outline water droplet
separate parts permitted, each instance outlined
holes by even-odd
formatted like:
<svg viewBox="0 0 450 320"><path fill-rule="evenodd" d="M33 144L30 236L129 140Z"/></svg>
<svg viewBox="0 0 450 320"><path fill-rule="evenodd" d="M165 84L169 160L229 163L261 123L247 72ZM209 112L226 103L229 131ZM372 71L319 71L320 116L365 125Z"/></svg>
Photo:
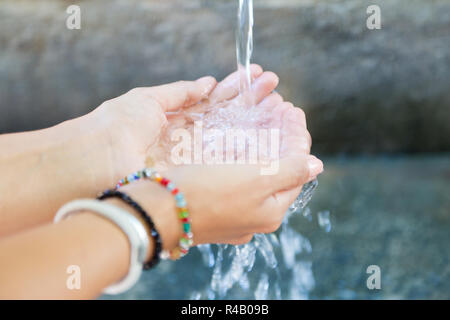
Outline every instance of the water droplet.
<svg viewBox="0 0 450 320"><path fill-rule="evenodd" d="M206 265L209 267L213 267L215 262L214 255L212 251L211 246L210 244L204 244L196 246L199 251L201 252L203 261L205 265Z"/></svg>
<svg viewBox="0 0 450 320"><path fill-rule="evenodd" d="M201 298L201 292L197 291L193 291L190 296L189 299L192 300L200 300Z"/></svg>
<svg viewBox="0 0 450 320"><path fill-rule="evenodd" d="M280 234L280 238L281 246L283 254L284 262L287 267L290 268L294 267L296 260L296 255L305 250L309 254L312 250L311 244L308 239L304 237L299 233L295 231L290 227L286 226L282 230Z"/></svg>
<svg viewBox="0 0 450 320"><path fill-rule="evenodd" d="M248 290L250 286L249 280L247 274L243 274L240 280L239 279L239 283L242 289L244 290Z"/></svg>
<svg viewBox="0 0 450 320"><path fill-rule="evenodd" d="M262 234L255 234L254 237L254 243L258 250L263 256L265 260L267 265L272 268L276 268L276 267L278 263L276 258L274 254L273 248L266 235Z"/></svg>
<svg viewBox="0 0 450 320"><path fill-rule="evenodd" d="M266 300L268 296L269 282L268 275L264 273L261 276L256 289L255 292L255 299L258 300Z"/></svg>
<svg viewBox="0 0 450 320"><path fill-rule="evenodd" d="M312 220L312 216L311 211L309 207L306 207L303 211L302 213L303 217L307 219L310 223Z"/></svg>
<svg viewBox="0 0 450 320"><path fill-rule="evenodd" d="M305 300L309 298L309 293L315 287L315 282L312 270L312 263L308 261L299 262L294 266L292 274L293 275L291 283L290 292L290 299L301 300Z"/></svg>
<svg viewBox="0 0 450 320"><path fill-rule="evenodd" d="M325 211L320 211L318 214L318 222L320 227L326 232L330 232L331 228L330 213L331 212L327 210Z"/></svg>

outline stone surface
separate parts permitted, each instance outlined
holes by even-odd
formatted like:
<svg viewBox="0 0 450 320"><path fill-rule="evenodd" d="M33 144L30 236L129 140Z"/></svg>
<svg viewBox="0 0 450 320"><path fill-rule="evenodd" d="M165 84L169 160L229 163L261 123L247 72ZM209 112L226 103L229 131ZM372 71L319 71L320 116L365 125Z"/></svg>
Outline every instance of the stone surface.
<svg viewBox="0 0 450 320"><path fill-rule="evenodd" d="M270 1L256 1L255 16L255 44L254 61L279 74L281 80L279 91L288 99L305 108L314 140L314 152L410 152L450 150L450 2L445 0L428 1L418 0L372 1L381 7L382 30L366 29L366 3L357 0L315 1L296 0ZM2 0L0 6L0 133L40 128L86 113L104 101L137 86L147 86L182 79L192 79L209 73L220 78L235 69L235 51L234 36L236 1L91 0L79 2L82 10L82 30L69 30L65 27L66 9L70 1L48 0Z"/></svg>

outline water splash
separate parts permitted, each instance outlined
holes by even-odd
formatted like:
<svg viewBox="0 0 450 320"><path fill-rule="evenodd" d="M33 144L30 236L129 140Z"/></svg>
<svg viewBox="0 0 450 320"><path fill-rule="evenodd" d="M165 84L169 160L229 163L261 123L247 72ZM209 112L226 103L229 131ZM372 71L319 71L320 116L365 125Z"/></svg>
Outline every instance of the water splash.
<svg viewBox="0 0 450 320"><path fill-rule="evenodd" d="M290 215L294 213L299 213L303 212L303 215L307 217L307 216L311 215L310 210L305 210L306 212L302 211L304 210L307 204L311 199L314 191L318 184L317 180L314 180L304 185L301 193L290 207L288 213Z"/></svg>
<svg viewBox="0 0 450 320"><path fill-rule="evenodd" d="M197 247L202 258L203 263L211 272L211 280L207 286L190 294L190 299L218 299L252 297L256 299L307 299L315 283L312 270L312 263L307 259L312 250L311 244L307 238L289 226L289 219L294 216L303 216L308 221L312 221L311 211L306 207L319 183L315 180L304 185L300 194L287 211L280 230L273 234L255 234L251 243L237 246L225 245L201 245ZM152 150L157 164L170 164L169 154L164 154L164 150L172 150L175 142L170 140L171 132L181 127L193 131L200 120L206 129L212 128L216 129L215 134L223 134L227 128L248 129L269 127L271 114L254 106L254 101L249 101L251 81L250 63L253 45L253 0L239 0L236 52L239 75L241 100L236 103L225 102L219 105L211 106L206 102L169 115L169 125L163 139L159 150ZM247 146L255 143L250 136L246 136L246 143L242 149L235 150L237 158L241 152L245 154ZM204 150L208 148L218 139L211 140L204 136L202 140ZM214 151L227 152L223 148L219 149L213 147ZM321 218L327 218L321 213ZM288 292L283 297L282 292Z"/></svg>
<svg viewBox="0 0 450 320"><path fill-rule="evenodd" d="M310 211L309 207L306 207L303 211L302 213L303 217L307 219L310 223L312 221L312 217L311 210Z"/></svg>
<svg viewBox="0 0 450 320"><path fill-rule="evenodd" d="M215 263L215 259L213 254L211 250L211 245L209 244L201 244L203 245L198 245L197 248L200 252L202 255L203 262L206 266L211 267L213 267Z"/></svg>
<svg viewBox="0 0 450 320"><path fill-rule="evenodd" d="M311 244L308 239L304 237L286 224L283 224L282 231L280 234L280 238L281 246L282 251L285 265L289 268L295 267L297 254L304 252L311 253L312 248Z"/></svg>
<svg viewBox="0 0 450 320"><path fill-rule="evenodd" d="M315 284L314 277L312 271L312 263L309 261L302 261L293 266L293 272L292 270L293 275L290 288L290 299L304 300L309 298L310 291L314 288Z"/></svg>
<svg viewBox="0 0 450 320"><path fill-rule="evenodd" d="M200 246L199 250L201 251L205 261L209 261L211 255L214 256L214 263L208 265L213 268L210 285L202 290L191 293L191 298L200 299L225 299L231 297L243 297L235 291L252 292L255 299L307 299L315 284L311 261L299 258L300 254L307 257L312 251L312 247L310 241L296 230L289 226L289 219L294 215L303 216L304 210L310 211L306 206L318 184L316 180L305 185L295 203L288 211L283 221L282 226L278 233L268 234L256 234L251 242L246 244L237 246L219 245ZM283 297L281 293L281 288L285 282L290 285L285 291L289 293ZM249 278L250 273L256 275Z"/></svg>
<svg viewBox="0 0 450 320"><path fill-rule="evenodd" d="M268 298L269 284L269 279L267 274L263 273L258 283L257 287L255 291L255 299L258 300L265 300Z"/></svg>
<svg viewBox="0 0 450 320"><path fill-rule="evenodd" d="M330 211L327 210L325 211L318 212L318 222L320 227L327 232L330 232L331 228Z"/></svg>
<svg viewBox="0 0 450 320"><path fill-rule="evenodd" d="M303 186L302 191L286 213L281 229L278 234L256 234L250 243L239 246L228 246L218 245L214 263L211 262L211 256L214 255L212 246L202 246L200 249L209 266L214 266L210 286L204 290L206 296L217 298L225 298L227 294L232 288L237 287L248 292L252 287L248 275L254 268L256 259L262 259L263 263L257 264L265 269L252 272L260 272L259 280L254 289L254 299L282 299L281 290L282 283L280 271L290 271L291 277L289 292L289 296L283 298L302 299L307 299L315 283L312 271L312 262L302 261L297 258L300 253L311 253L312 247L310 241L287 224L293 214L302 214L309 221L313 220L310 210L305 208L318 184L317 179ZM238 25L236 37L236 49L238 69L240 77L240 94L246 97L251 85L250 63L253 46L253 0L239 0L238 17ZM231 118L234 127L244 119L250 119L253 123L255 117L260 119L262 115L258 114L252 115L246 114L242 115L242 109L254 111L253 101L244 100L244 106L238 106L238 110L223 108L221 123L229 123ZM281 252L283 258L280 262L275 252ZM226 270L224 264L228 260L229 266ZM233 118L237 113L238 119Z"/></svg>

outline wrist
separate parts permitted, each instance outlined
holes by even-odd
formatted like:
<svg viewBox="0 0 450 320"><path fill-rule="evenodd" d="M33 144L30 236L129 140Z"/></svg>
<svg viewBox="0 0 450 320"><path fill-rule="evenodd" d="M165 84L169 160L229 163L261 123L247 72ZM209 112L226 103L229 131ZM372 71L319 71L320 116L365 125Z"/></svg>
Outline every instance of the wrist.
<svg viewBox="0 0 450 320"><path fill-rule="evenodd" d="M142 180L144 181L137 181L132 184L127 185L121 188L121 190L130 196L135 201L141 205L152 219L162 239L163 249L166 250L170 250L176 247L182 234L182 226L178 219L175 202L172 195L166 190L154 182Z"/></svg>
<svg viewBox="0 0 450 320"><path fill-rule="evenodd" d="M113 162L112 150L116 147L112 145L113 140L106 124L95 117L90 113L81 117L66 121L48 129L46 133L48 139L52 139L59 142L57 148L61 156L64 160L64 167L73 169L65 171L70 175L74 182L79 182L78 187L90 192L85 194L90 196L97 194L99 190L103 190L112 186L118 175Z"/></svg>
<svg viewBox="0 0 450 320"><path fill-rule="evenodd" d="M154 255L155 245L154 241L152 237L152 231L141 215L138 214L134 208L122 201L117 198L108 198L103 200L101 201L103 201L124 210L138 219L145 229L149 240L149 244L148 249L146 255L145 261L149 261L153 256Z"/></svg>

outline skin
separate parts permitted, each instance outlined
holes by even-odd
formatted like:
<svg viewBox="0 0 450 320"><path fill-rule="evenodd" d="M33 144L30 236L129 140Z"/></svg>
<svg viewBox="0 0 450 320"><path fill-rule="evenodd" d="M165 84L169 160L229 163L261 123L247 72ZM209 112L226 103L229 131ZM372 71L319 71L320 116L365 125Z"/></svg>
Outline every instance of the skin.
<svg viewBox="0 0 450 320"><path fill-rule="evenodd" d="M206 98L211 106L238 98L238 76L235 72L219 84L211 77L148 88L137 88L117 98L105 102L91 113L48 129L0 136L0 170L2 177L0 190L0 298L29 298L84 299L97 297L104 288L125 276L128 268L129 250L127 238L117 226L93 213L86 211L55 225L51 221L57 209L66 202L78 198L94 197L100 191L111 187L122 177L144 166L148 153L157 142L161 132L168 123L166 113L191 106ZM273 122L282 128L280 169L276 175L262 176L258 165L182 166L168 169L164 174L177 184L188 200L195 243L223 243L240 244L250 241L254 233L275 231L279 227L285 211L299 193L302 185L322 172L323 163L309 153L311 141L303 111L282 99L280 95L272 92L278 84L277 76L254 65L252 69L253 84L251 93L258 107L273 111ZM138 181L122 189L150 213L161 235L166 249L174 248L181 234L181 226L176 216L173 196L152 181ZM81 290L70 290L66 288L67 265L80 265L82 281ZM106 200L134 214L132 210L118 200ZM149 244L148 258L153 254L153 243Z"/></svg>

